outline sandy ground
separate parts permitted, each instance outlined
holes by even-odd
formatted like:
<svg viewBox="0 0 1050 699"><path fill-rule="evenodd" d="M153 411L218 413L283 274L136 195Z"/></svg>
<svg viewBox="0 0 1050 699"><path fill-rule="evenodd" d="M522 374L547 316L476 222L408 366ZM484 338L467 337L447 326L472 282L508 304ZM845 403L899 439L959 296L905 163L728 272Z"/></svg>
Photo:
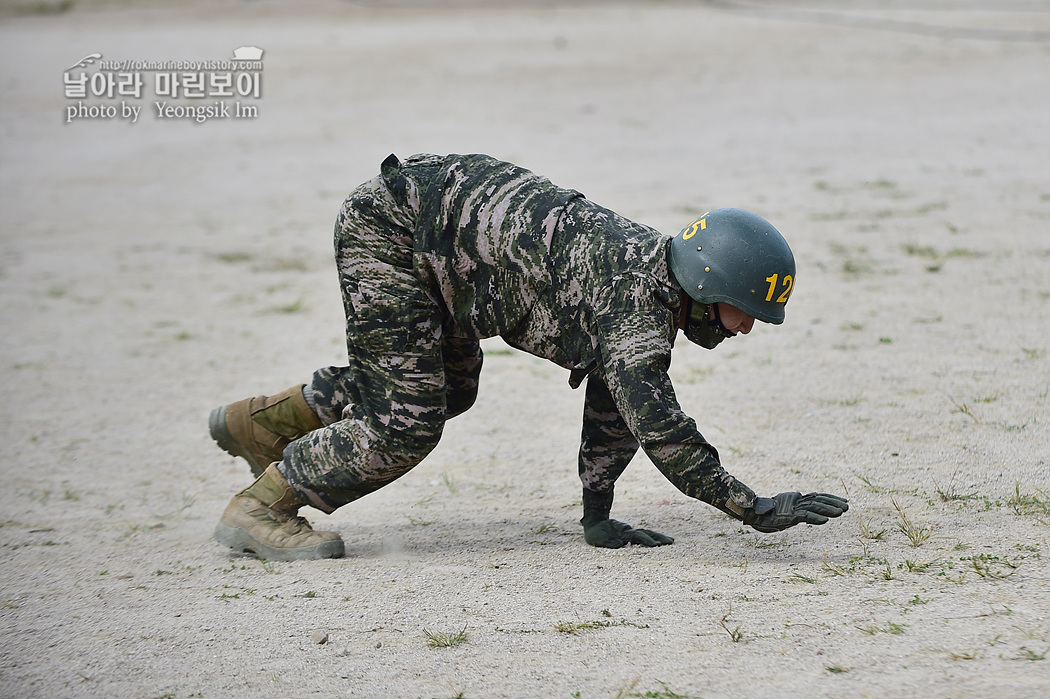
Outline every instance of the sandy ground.
<svg viewBox="0 0 1050 699"><path fill-rule="evenodd" d="M4 510L0 517L0 695L7 697L714 697L719 696L1034 697L1050 693L1050 410L1050 4L1043 2L832 2L587 4L576 6L314 2L132 3L3 3L0 24L0 413ZM306 381L314 368L344 361L341 308L329 246L339 202L389 154L485 152L523 164L669 235L705 209L740 205L778 224L796 251L799 278L785 326L764 326L711 352L681 346L672 371L681 402L723 454L727 468L763 495L792 489L848 492L853 508L837 523L762 537L679 493L641 455L620 481L614 517L676 536L673 547L598 551L582 542L575 460L583 392L569 390L565 371L491 341L478 405L449 425L438 450L403 480L330 516L306 510L317 526L338 531L348 543L344 560L271 564L232 554L209 539L215 520L249 471L211 444L205 421L212 406ZM139 106L140 119L67 119L63 73L91 52L110 60L221 60L245 44L266 49L257 117L196 123L156 117L150 72L141 98L89 98L86 103ZM430 647L424 630L466 638L452 647Z"/></svg>

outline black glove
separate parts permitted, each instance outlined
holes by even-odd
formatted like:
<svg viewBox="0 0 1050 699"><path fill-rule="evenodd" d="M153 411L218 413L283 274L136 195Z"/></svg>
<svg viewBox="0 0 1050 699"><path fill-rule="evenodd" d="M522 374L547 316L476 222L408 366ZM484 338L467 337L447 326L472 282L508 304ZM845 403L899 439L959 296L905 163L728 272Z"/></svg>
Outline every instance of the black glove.
<svg viewBox="0 0 1050 699"><path fill-rule="evenodd" d="M811 493L804 495L798 492L783 492L771 498L756 498L752 507L744 512L743 522L761 532L768 533L780 531L801 523L818 525L826 523L830 517L838 517L849 508L846 499L833 495L822 493Z"/></svg>
<svg viewBox="0 0 1050 699"><path fill-rule="evenodd" d="M635 544L648 547L667 545L674 543L673 538L648 529L636 529L625 523L608 518L605 514L592 513L584 516L580 523L584 526L585 541L592 546L608 548L620 548L627 544Z"/></svg>

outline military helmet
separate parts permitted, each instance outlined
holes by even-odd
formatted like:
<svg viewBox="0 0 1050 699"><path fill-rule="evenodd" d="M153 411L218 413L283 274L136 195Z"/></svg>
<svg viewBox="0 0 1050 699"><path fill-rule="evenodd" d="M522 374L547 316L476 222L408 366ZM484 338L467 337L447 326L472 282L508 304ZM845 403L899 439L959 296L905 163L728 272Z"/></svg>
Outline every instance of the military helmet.
<svg viewBox="0 0 1050 699"><path fill-rule="evenodd" d="M678 282L693 300L706 305L723 302L735 307L764 322L780 325L784 321L786 303L793 289L795 274L794 257L785 239L768 221L748 211L732 208L712 210L692 222L671 240L670 268Z"/></svg>

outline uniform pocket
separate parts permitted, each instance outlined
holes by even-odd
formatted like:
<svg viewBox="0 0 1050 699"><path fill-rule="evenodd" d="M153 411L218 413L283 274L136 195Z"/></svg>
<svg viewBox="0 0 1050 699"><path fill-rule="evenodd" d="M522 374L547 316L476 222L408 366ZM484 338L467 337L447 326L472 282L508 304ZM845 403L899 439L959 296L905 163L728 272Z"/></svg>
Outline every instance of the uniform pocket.
<svg viewBox="0 0 1050 699"><path fill-rule="evenodd" d="M348 333L352 338L355 345L372 353L381 354L390 352L403 354L413 343L411 328L417 321L422 311L414 298L399 293L396 283L385 289L372 282L357 282L345 285L344 292L347 303L348 319Z"/></svg>

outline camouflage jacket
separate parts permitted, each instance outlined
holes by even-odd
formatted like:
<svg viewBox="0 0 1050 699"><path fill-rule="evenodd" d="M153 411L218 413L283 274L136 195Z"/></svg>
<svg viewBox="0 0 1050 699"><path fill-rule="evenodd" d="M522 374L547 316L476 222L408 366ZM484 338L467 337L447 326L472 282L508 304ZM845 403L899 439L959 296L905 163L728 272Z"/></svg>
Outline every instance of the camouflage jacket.
<svg viewBox="0 0 1050 699"><path fill-rule="evenodd" d="M669 271L667 259L671 238L586 200L579 192L561 188L525 169L481 155L415 155L401 164L393 155L384 162L381 174L410 220L415 220L413 265L425 290L444 312L443 330L456 336L480 339L499 335L511 345L570 369L570 385L577 388L586 376L605 382L616 409L588 411L606 421L624 423L635 440L607 440L604 458L582 450L580 468L585 490L609 494L601 509L611 504L612 484L640 445L657 467L679 489L737 517L753 503L754 493L722 469L716 450L700 434L694 421L680 409L668 374L681 306L681 289ZM601 442L601 425L591 425L596 440Z"/></svg>

